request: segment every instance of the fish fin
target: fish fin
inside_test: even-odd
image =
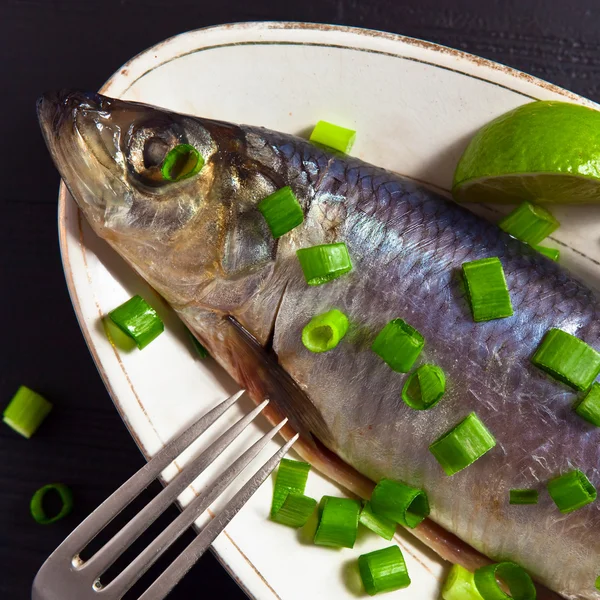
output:
[[[255,398],[269,399],[280,415],[288,418],[290,426],[308,442],[314,444],[314,435],[325,443],[332,441],[332,437],[327,426],[321,416],[305,393],[279,363],[275,354],[264,347],[232,315],[225,318],[230,323],[233,335],[228,336],[229,359],[243,381],[239,381]]]
[[[288,417],[288,423],[280,432],[287,440],[297,433],[301,436],[293,449],[323,474],[359,497],[369,497],[374,483],[345,462],[326,446],[327,442],[331,443],[331,434],[319,413],[305,393],[278,362],[277,357],[270,347],[263,347],[234,317],[228,316],[226,320],[230,326],[227,333],[228,357],[222,357],[228,364],[228,368],[240,385],[246,389],[251,397],[258,403],[266,398],[271,401],[263,413],[273,424],[280,422],[284,417]]]
[[[327,447],[332,442],[329,430],[308,396],[280,364],[270,345],[264,348],[247,329],[231,315],[220,321],[227,331],[222,331],[227,340],[226,344],[221,343],[215,346],[215,356],[257,403],[267,398],[271,401],[262,413],[273,425],[278,423],[286,416],[289,422],[279,431],[287,441],[299,432],[300,436],[293,449],[322,474],[358,497],[368,499],[375,484]],[[418,526],[408,531],[443,559],[458,564],[472,571],[493,561],[430,519],[426,519]],[[536,583],[539,600],[559,600],[561,596]],[[206,339],[207,346],[212,350],[210,340]]]

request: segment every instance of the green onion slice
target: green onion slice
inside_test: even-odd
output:
[[[289,494],[303,495],[305,490],[307,480],[310,469],[310,464],[285,458],[280,461],[276,478],[272,501],[271,512],[271,516],[278,512],[284,503]]]
[[[512,489],[509,493],[509,503],[512,505],[533,505],[538,503],[539,498],[539,494],[537,490],[531,489]]]
[[[402,399],[408,406],[416,410],[426,410],[431,408],[437,404],[445,392],[445,377],[444,373],[440,367],[430,364],[426,364],[421,366],[407,378],[402,390]]]
[[[562,382],[580,391],[587,390],[600,372],[600,354],[593,348],[573,335],[559,329],[551,329],[546,334],[532,358],[532,362],[538,367]]]
[[[169,151],[164,160],[161,167],[161,172],[164,179],[168,181],[179,181],[191,177],[199,172],[202,168],[204,164],[204,159],[194,147],[188,144],[179,144]]]
[[[548,481],[547,488],[549,493],[561,513],[567,514],[583,507],[595,501],[597,497],[597,490],[584,473],[579,470],[573,470]]]
[[[371,503],[367,501],[364,504],[359,517],[359,522],[366,527],[386,540],[391,540],[396,530],[396,523],[392,520],[377,514],[373,511]]]
[[[356,540],[357,531],[361,506],[360,502],[356,500],[345,498],[338,498],[324,495],[319,506],[319,522],[314,537],[314,544],[335,547],[343,547],[352,548]]]
[[[61,483],[55,483],[46,485],[35,492],[30,503],[30,511],[35,521],[41,524],[51,524],[65,517],[72,511],[73,505],[73,497],[70,488]],[[58,513],[53,516],[48,516],[43,506],[45,495],[50,492],[55,492],[59,495],[61,503],[61,507]]]
[[[536,596],[536,589],[529,575],[523,568],[516,564],[511,562],[502,562],[478,568],[474,574],[474,581],[478,591],[485,600],[535,600]],[[498,579],[501,579],[510,591],[510,595],[504,592],[498,583]]]
[[[415,329],[399,318],[389,322],[379,333],[373,342],[371,349],[391,367],[394,371],[404,373],[409,372],[423,349],[425,341],[422,335]]]
[[[106,316],[102,320],[103,327],[108,340],[113,347],[125,352],[129,352],[137,347],[135,342],[129,335],[125,333],[114,323],[110,317]]]
[[[307,283],[311,286],[321,285],[341,276],[351,270],[352,266],[346,244],[342,243],[326,244],[300,249],[296,252]]]
[[[338,126],[325,121],[319,121],[314,128],[310,136],[310,141],[333,149],[346,154],[350,152],[356,137],[356,131]]]
[[[292,190],[288,185],[276,191],[272,194],[262,200],[257,207],[262,214],[274,238],[279,238],[301,224],[304,219],[304,214],[302,208]]]
[[[3,421],[16,432],[27,438],[32,436],[53,408],[52,404],[40,395],[25,386],[21,386],[16,393],[6,408],[3,413]]]
[[[474,321],[479,322],[508,317],[513,315],[512,305],[502,265],[498,257],[491,257],[464,263],[462,267],[471,306]]]
[[[555,248],[537,245],[535,248],[536,250],[552,260],[556,262],[559,261],[560,255],[560,250]]]
[[[195,336],[190,330],[186,328],[194,349],[199,358],[202,359],[206,358],[210,356],[208,350],[199,342]]]
[[[575,407],[576,413],[584,419],[595,426],[600,427],[600,384],[594,382],[587,393],[579,402]]]
[[[474,574],[460,565],[456,564],[452,567],[446,579],[442,589],[442,600],[483,600],[477,589],[474,580]]]
[[[536,245],[558,228],[560,224],[548,210],[539,206],[535,206],[529,202],[524,202],[501,220],[498,224],[499,227],[514,237],[522,241],[531,245]]]
[[[140,350],[145,347],[164,331],[164,324],[153,308],[142,298],[138,294],[109,313],[109,316],[113,323],[133,339]]]
[[[304,346],[312,352],[317,353],[325,352],[336,347],[346,333],[349,325],[348,319],[345,314],[335,308],[325,313],[315,316],[311,320],[302,330],[302,341]]]
[[[409,586],[411,582],[402,552],[398,546],[394,545],[387,548],[360,555],[358,559],[359,570],[362,582],[366,592],[372,596],[378,593],[401,589]]]
[[[272,520],[278,523],[292,527],[298,528],[304,526],[314,511],[317,504],[316,500],[301,494],[288,493],[281,507],[271,517]]]
[[[428,447],[448,476],[454,475],[474,462],[490,450],[496,445],[496,440],[475,413],[470,413],[466,418]]]
[[[431,513],[427,496],[423,490],[409,486],[398,481],[384,478],[377,484],[372,493],[371,500],[371,506],[376,513],[408,528],[415,528]]]
[[[600,576],[598,576],[595,582],[595,585],[596,589],[600,590]]]

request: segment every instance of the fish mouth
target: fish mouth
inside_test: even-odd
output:
[[[102,102],[102,98],[99,94],[92,92],[84,92],[77,90],[62,89],[45,93],[38,99],[37,106],[37,114],[45,138],[47,142],[51,141],[60,133],[67,122],[74,122],[76,111],[81,108],[87,108],[93,110],[98,110]]]
[[[96,93],[64,89],[46,93],[37,101],[37,113],[44,139],[56,166],[73,197],[89,218],[95,221],[101,221],[107,204],[125,192],[125,185],[120,160],[120,139],[121,131],[119,125],[114,123],[111,107],[113,100]]]
[[[87,123],[82,123],[82,115],[89,115],[98,113],[102,111],[103,98],[95,92],[85,92],[77,90],[62,89],[45,93],[37,100],[37,113],[43,136],[54,161],[61,172],[66,158],[72,158],[72,156],[66,156],[67,152],[74,152],[75,139],[81,126],[88,130],[93,128],[92,118],[88,116]]]
[[[103,146],[101,154],[107,154],[110,161],[105,166],[111,166],[119,147],[114,144],[115,135],[118,131],[118,127],[113,122],[113,116],[111,110],[112,100],[97,93],[64,89],[46,93],[37,101],[37,114],[45,140],[59,169],[61,168],[60,160],[65,158],[64,154],[66,150],[73,150],[76,145],[83,146],[97,154],[97,146]],[[103,131],[110,133],[109,144],[103,139],[108,136]]]

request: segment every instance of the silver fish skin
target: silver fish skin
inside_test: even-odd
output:
[[[539,582],[570,600],[600,599],[595,583],[600,571],[600,501],[563,516],[545,490],[549,479],[572,469],[580,469],[600,488],[600,431],[578,417],[571,408],[578,394],[534,367],[530,359],[545,333],[554,326],[573,334],[600,350],[599,298],[564,269],[462,207],[409,180],[356,159],[335,154],[286,134],[171,113],[152,107],[79,92],[61,92],[43,97],[37,105],[42,129],[59,171],[90,224],[165,298],[223,366],[258,399],[268,394],[304,436],[302,450],[330,475],[356,491],[367,494],[368,482],[388,476],[425,489],[430,499],[432,520],[492,560],[511,560],[520,564]],[[447,391],[440,404],[430,411],[413,411],[402,402],[400,392],[407,376],[394,372],[369,349],[376,334],[389,320],[400,317],[421,332],[427,342],[417,364],[438,364],[446,373]],[[495,256],[502,260],[515,315],[504,319],[474,324],[460,273],[463,262]],[[496,437],[496,447],[466,469],[449,478],[428,450],[429,444],[474,411]],[[295,255],[298,248],[339,241],[346,242],[353,264],[352,272],[318,288],[307,286]],[[291,185],[305,212],[305,223],[278,240],[273,240],[255,204],[283,185]],[[336,350],[323,354],[310,354],[301,343],[301,330],[313,316],[335,307],[346,313],[352,326]],[[166,152],[180,142],[196,146],[207,162],[196,177],[174,183],[161,181],[157,170]],[[509,506],[509,489],[530,487],[540,491],[540,503],[534,506]],[[355,470],[356,481],[336,461],[328,462],[314,448],[323,445]]]

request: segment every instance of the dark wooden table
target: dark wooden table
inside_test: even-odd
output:
[[[43,91],[64,86],[95,90],[126,60],[145,48],[182,31],[227,22],[254,20],[290,20],[335,23],[392,31],[448,45],[504,63],[600,101],[600,6],[596,0],[453,0],[306,0],[302,2],[224,0],[219,2],[144,0],[0,0],[0,80],[2,84],[0,123],[1,212],[0,223],[0,313],[3,319],[0,365],[0,409],[5,405],[22,382],[40,392],[55,404],[54,412],[32,440],[26,440],[0,425],[0,599],[21,600],[29,597],[32,578],[44,559],[81,520],[144,462],[142,457],[112,405],[81,336],[66,289],[57,245],[56,198],[59,179],[45,150],[35,116],[35,99]],[[170,598],[244,598],[243,594],[211,555],[205,556]],[[73,515],[54,525],[40,527],[29,516],[29,499],[38,486],[55,481],[63,481],[73,488],[77,502]]]

